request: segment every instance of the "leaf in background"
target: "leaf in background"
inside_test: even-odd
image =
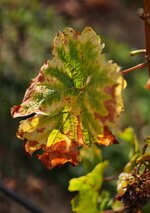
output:
[[[71,28],[67,28],[62,32],[58,32],[54,40],[52,54],[53,58],[45,63],[41,68],[37,77],[32,80],[30,85],[26,92],[21,105],[12,107],[11,112],[13,117],[24,117],[29,116],[31,118],[21,121],[17,136],[26,141],[25,150],[30,153],[38,149],[43,149],[44,152],[51,153],[50,149],[57,143],[64,141],[66,145],[68,140],[71,142],[76,142],[80,146],[86,144],[96,143],[105,145],[107,146],[116,143],[115,136],[113,136],[110,130],[111,128],[115,127],[117,119],[123,108],[121,93],[125,86],[125,82],[120,73],[118,65],[110,61],[106,61],[105,56],[101,53],[104,45],[101,43],[100,38],[91,28],[86,27],[81,34],[75,31]]]
[[[135,163],[137,158],[140,156],[139,143],[136,136],[134,131],[133,129],[129,127],[130,128],[126,128],[123,132],[119,132],[118,135],[119,139],[124,141],[125,142],[129,144],[129,161],[124,168],[124,172],[130,172]]]
[[[94,169],[95,166],[100,162],[102,162],[102,155],[101,150],[96,144],[92,144],[90,147],[86,146],[85,146],[80,149],[80,153],[82,164],[86,173],[87,173]]]
[[[101,192],[99,196],[100,210],[99,212],[101,213],[102,211],[106,209],[110,209],[112,205],[112,200],[110,194],[110,192],[106,190],[105,190],[101,191]]]
[[[98,199],[99,191],[101,187],[103,180],[103,175],[104,169],[108,166],[108,162],[106,160],[105,162],[99,163],[93,170],[93,171],[84,176],[77,178],[73,178],[70,182],[69,187],[69,191],[78,191],[78,195],[72,200],[72,208],[74,212],[81,213],[99,213],[100,211],[98,207]]]
[[[138,164],[142,163],[140,164],[144,163],[146,166],[147,163],[150,164],[150,137],[149,137],[144,141],[145,143],[145,144],[141,153],[140,154],[139,158],[136,160],[136,163],[140,163]]]
[[[150,146],[150,135],[145,141],[148,146]]]
[[[139,150],[139,146],[137,138],[134,131],[131,127],[126,128],[123,132],[120,132],[118,136],[120,137],[120,139],[124,140],[124,141],[129,143],[133,148],[133,153],[138,152]]]

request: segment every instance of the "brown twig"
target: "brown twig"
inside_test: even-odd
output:
[[[148,63],[146,62],[144,63],[142,63],[135,66],[122,71],[122,74],[125,75],[138,69],[141,69],[146,67],[147,65],[148,67]]]
[[[146,53],[149,59],[150,53],[150,27],[149,23],[145,20],[145,37],[146,49]],[[150,0],[144,0],[144,11],[150,21]],[[149,77],[150,75],[150,64],[149,62],[148,68],[149,72]]]
[[[113,209],[107,210],[103,210],[102,213],[120,213],[125,211],[127,209],[125,207],[117,210],[111,210]]]
[[[118,179],[118,176],[109,176],[111,177],[107,177],[103,178],[103,181],[110,182],[108,181],[112,181]]]

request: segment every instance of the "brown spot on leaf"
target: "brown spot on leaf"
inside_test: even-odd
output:
[[[116,102],[116,98],[115,94],[116,86],[118,85],[114,85],[111,87],[107,87],[104,89],[107,94],[111,95],[111,97],[113,97],[108,100],[104,101],[105,108],[107,109],[108,114],[104,116],[103,116],[96,112],[94,113],[95,117],[99,119],[101,122],[105,124],[106,123],[109,121],[112,122],[114,122],[116,117],[117,117]]]
[[[40,71],[39,76],[38,74],[38,79],[36,79],[40,82],[44,82],[45,81],[45,77],[43,71]]]
[[[83,145],[84,143],[83,130],[81,124],[82,126],[79,115],[77,118],[78,121],[77,126],[77,140],[79,145]]]
[[[54,168],[56,166],[61,166],[68,162],[75,166],[78,164],[79,158],[78,144],[74,141],[71,142],[69,146],[67,142],[68,141],[63,140],[49,147],[46,147],[43,154],[39,155],[38,156],[38,157],[47,168],[50,169]]]
[[[23,137],[24,135],[24,131],[23,130],[19,130],[18,132],[17,130],[16,136],[21,139],[25,138]]]
[[[36,130],[38,131],[36,132],[40,133],[43,133],[45,129],[46,128],[40,128]]]
[[[41,69],[40,71],[37,77],[36,77],[30,81],[30,85],[28,89],[27,89],[24,97],[22,102],[24,102],[28,100],[32,95],[34,92],[37,85],[37,83],[41,83],[45,81],[45,77],[43,72]]]
[[[30,83],[30,87],[27,89],[24,97],[22,101],[22,103],[28,100],[32,94],[34,90],[35,85],[34,84],[32,80]]]
[[[11,113],[12,117],[14,117],[16,113],[17,114],[18,113],[21,106],[20,105],[16,105],[11,108]]]
[[[38,141],[30,141],[28,140],[27,142],[27,139],[24,145],[24,147],[25,151],[31,155],[32,155],[33,152],[41,148],[37,145],[39,144]]]
[[[114,144],[118,144],[118,142],[115,137],[112,133],[108,128],[107,126],[104,126],[103,132],[105,133],[103,135],[99,135],[98,138],[98,143],[104,145],[104,146],[108,146]]]

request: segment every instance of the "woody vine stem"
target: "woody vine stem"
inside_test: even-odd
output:
[[[144,0],[144,12],[146,16],[145,21],[144,19],[145,23],[145,34],[146,50],[146,54],[148,57],[148,61],[150,57],[150,1],[148,0]],[[150,76],[150,62],[148,66],[149,74],[149,78]]]
[[[122,71],[123,75],[125,75],[129,73],[130,72],[147,67],[148,67],[148,70],[149,78],[146,86],[149,90],[150,88],[150,2],[149,0],[145,0],[143,1],[144,5],[144,9],[140,8],[137,13],[140,18],[144,21],[145,27],[145,43],[146,49],[144,50],[140,50],[131,52],[131,56],[135,56],[133,55],[144,53],[145,55],[146,62],[144,62],[135,66]]]
[[[130,72],[147,67],[148,69],[148,80],[146,85],[147,89],[149,89],[150,91],[150,1],[148,0],[143,0],[144,5],[144,9],[140,8],[138,11],[138,16],[144,21],[145,29],[145,46],[146,46],[145,50],[139,50],[131,52],[131,56],[133,56],[139,54],[144,53],[146,61],[133,67],[127,69],[122,71],[122,74],[125,75],[129,73]],[[142,189],[143,187],[146,191],[148,189],[149,191],[149,173],[150,175],[149,166],[149,158],[147,162],[147,166],[145,163],[145,170],[141,176],[143,178],[147,177],[146,178],[146,179],[140,179],[146,182],[144,183],[142,183]],[[131,193],[133,196],[134,198],[134,194],[136,197],[136,193],[134,191],[130,190],[129,191],[131,192],[128,192],[127,196],[124,196],[125,199],[128,199],[128,195]],[[141,212],[140,208],[135,209],[137,210],[131,208],[129,211],[133,213],[134,212],[139,213]],[[140,162],[137,167],[135,167],[137,171],[137,174],[141,173],[139,171],[142,164],[142,162]],[[133,185],[136,188],[138,185],[138,177],[137,179]],[[145,145],[145,147],[143,149],[143,153],[144,153],[147,147],[147,145]],[[129,204],[131,202],[132,204],[132,201],[129,198]],[[145,183],[146,183],[147,184],[145,188]],[[140,196],[140,194],[137,195]]]

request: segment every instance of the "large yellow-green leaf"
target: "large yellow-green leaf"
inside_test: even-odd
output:
[[[103,45],[100,38],[90,27],[86,27],[81,33],[75,31],[71,28],[67,28],[62,32],[58,32],[53,42],[52,59],[47,61],[41,68],[37,77],[32,80],[30,85],[26,92],[21,105],[12,107],[11,112],[13,117],[18,117],[31,116],[28,119],[21,121],[17,135],[20,138],[26,141],[25,149],[30,153],[40,148],[44,150],[51,147],[61,141],[70,141],[70,146],[74,141],[80,146],[86,144],[97,143],[105,145],[116,143],[115,136],[111,134],[111,130],[116,124],[117,119],[120,113],[123,109],[122,97],[121,96],[122,90],[125,86],[125,82],[121,75],[118,65],[111,61],[107,61],[104,54],[102,54]]]

